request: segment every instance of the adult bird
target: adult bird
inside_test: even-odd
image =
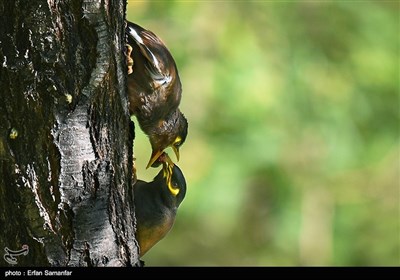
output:
[[[182,94],[182,87],[176,64],[170,52],[160,38],[156,36],[153,32],[149,31],[134,23],[127,21],[126,33],[128,45],[128,66],[133,64],[133,69],[132,73],[128,75],[128,87],[129,109],[131,115],[135,115],[143,132],[148,136],[152,147],[152,153],[150,159],[146,168],[157,165],[156,163],[158,158],[166,148],[171,147],[179,162],[179,149],[186,140],[188,129],[188,124],[187,120],[180,110],[179,106]]]
[[[163,167],[153,181],[148,183],[138,179],[136,183],[133,187],[136,219],[136,238],[139,244],[140,252],[140,258],[168,233],[171,229],[174,223],[178,208],[186,195],[186,182],[183,174],[179,167],[172,162],[165,152],[157,159],[162,163]]]

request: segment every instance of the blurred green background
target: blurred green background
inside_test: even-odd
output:
[[[189,120],[189,135],[181,150],[181,159],[178,164],[186,176],[188,191],[178,213],[176,222],[170,233],[142,258],[148,266],[363,266],[400,266],[399,154],[399,1],[134,1],[128,0],[127,18],[158,34],[166,43],[176,60],[183,86],[181,109]],[[150,144],[138,127],[135,151],[139,178],[151,181],[159,169],[145,170],[150,154]],[[172,150],[166,150],[175,161]]]

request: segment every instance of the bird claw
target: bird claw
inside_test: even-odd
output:
[[[134,62],[131,56],[132,50],[133,50],[132,46],[131,46],[128,44],[126,44],[126,48],[127,50],[126,54],[128,70],[128,75],[132,73],[133,73],[133,68]]]

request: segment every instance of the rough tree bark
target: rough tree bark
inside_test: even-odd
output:
[[[10,266],[3,256],[3,249],[20,250],[27,244],[29,249],[28,254],[15,256],[17,266],[130,266],[138,263],[138,250],[135,238],[135,225],[133,199],[129,190],[134,180],[132,145],[134,136],[134,129],[129,117],[126,93],[126,63],[123,53],[125,45],[124,25],[126,0],[61,0],[0,0],[0,98],[0,238],[1,266]]]

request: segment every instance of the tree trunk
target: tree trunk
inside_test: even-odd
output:
[[[133,198],[130,191],[134,178],[132,145],[134,137],[134,128],[129,116],[126,92],[126,63],[124,55],[125,41],[125,18],[126,0],[103,1],[99,0],[64,1],[50,0],[0,0],[0,108],[0,250],[5,255],[0,260],[1,266],[130,266],[138,263],[138,249],[136,243]]]

